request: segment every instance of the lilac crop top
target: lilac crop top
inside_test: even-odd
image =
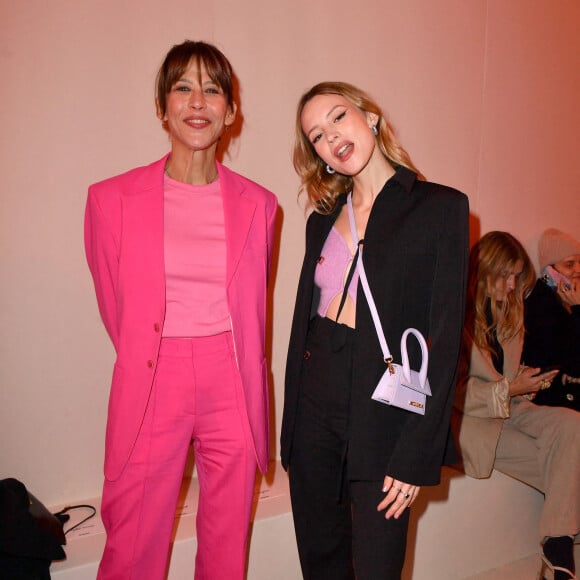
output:
[[[320,317],[325,316],[333,299],[342,294],[353,257],[346,242],[336,228],[332,227],[325,242],[315,270],[314,282],[320,290],[320,299],[317,311]],[[356,295],[359,276],[357,271],[355,271],[347,291],[352,300],[356,305]]]

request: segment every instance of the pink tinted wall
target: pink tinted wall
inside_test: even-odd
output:
[[[533,259],[537,258],[535,248],[538,236],[545,227],[554,226],[580,237],[580,166],[578,162],[580,127],[579,99],[580,95],[580,4],[574,0],[542,1],[535,0],[531,2],[490,2],[488,8],[488,24],[485,85],[482,97],[484,111],[481,140],[479,183],[477,195],[472,197],[472,210],[481,217],[482,230],[501,229],[509,231],[520,237]]]
[[[0,242],[3,276],[1,297],[0,477],[19,477],[47,504],[99,495],[108,389],[114,354],[100,322],[82,249],[82,223],[86,190],[89,183],[161,157],[168,142],[154,114],[153,89],[155,73],[168,47],[189,37],[216,43],[230,57],[241,83],[242,136],[232,143],[224,162],[278,193],[283,215],[280,251],[272,301],[273,444],[277,442],[282,403],[284,363],[297,278],[303,250],[304,210],[296,200],[298,183],[290,164],[295,105],[302,91],[320,80],[339,79],[362,85],[381,103],[416,163],[430,179],[455,186],[469,194],[475,235],[497,228],[510,230],[532,250],[535,238],[544,226],[557,226],[580,235],[577,152],[580,52],[576,33],[580,19],[580,4],[575,0],[440,0],[375,1],[330,0],[281,2],[219,0],[202,4],[183,0],[52,1],[31,0],[2,4],[0,23],[1,109]]]

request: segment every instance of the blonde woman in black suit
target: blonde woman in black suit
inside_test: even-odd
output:
[[[448,439],[448,428],[463,321],[468,244],[468,202],[464,194],[450,188],[424,181],[395,137],[382,111],[365,92],[347,83],[327,82],[314,86],[301,99],[298,107],[294,164],[313,210],[306,227],[306,251],[299,283],[286,368],[285,404],[281,439],[283,464],[289,471],[294,518],[302,571],[305,578],[359,579],[399,578],[404,561],[409,509],[423,485],[437,485]],[[345,279],[357,247],[350,230],[346,200],[351,191],[357,238],[364,241],[364,265],[388,344],[396,362],[400,362],[400,338],[408,326],[418,329],[430,341],[429,381],[433,392],[423,416],[376,402],[370,398],[386,367],[367,302],[356,278],[344,293]],[[411,350],[412,368],[418,368],[418,351]]]

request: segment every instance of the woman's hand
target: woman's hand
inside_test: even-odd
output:
[[[535,393],[540,390],[548,388],[551,384],[552,381],[559,371],[557,369],[538,374],[541,368],[527,367],[525,365],[515,379],[510,382],[509,387],[509,395],[511,396],[522,395],[531,393]]]
[[[564,282],[560,281],[558,285],[557,292],[558,295],[564,304],[571,306],[578,305],[580,304],[580,283],[578,283],[573,281],[568,289]]]
[[[389,519],[394,516],[395,520],[399,518],[406,508],[410,507],[415,500],[419,493],[421,487],[412,485],[397,480],[387,475],[384,480],[384,485],[382,491],[386,493],[385,498],[377,505],[377,511],[381,511],[386,509],[385,518]]]

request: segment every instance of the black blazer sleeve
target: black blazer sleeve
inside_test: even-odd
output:
[[[428,373],[432,394],[428,399],[425,417],[407,412],[407,419],[389,460],[386,474],[402,481],[418,485],[433,485],[439,483],[441,467],[449,433],[450,416],[455,389],[456,377],[464,320],[466,284],[468,264],[469,230],[469,210],[467,198],[462,194],[449,197],[445,209],[442,213],[443,221],[432,226],[440,228],[436,248],[436,261],[432,287],[428,326],[429,356],[429,368]]]

